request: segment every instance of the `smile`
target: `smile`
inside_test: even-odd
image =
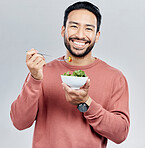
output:
[[[86,47],[86,43],[84,42],[72,41],[72,45],[74,49],[75,48],[77,50],[82,50]]]
[[[75,48],[77,50],[81,50],[85,49],[85,48],[89,42],[87,41],[81,40],[71,39],[72,44],[73,48]]]
[[[86,44],[84,43],[74,41],[73,43],[80,46],[84,46]]]

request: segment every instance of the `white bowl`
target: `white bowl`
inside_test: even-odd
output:
[[[73,89],[80,89],[80,87],[82,87],[86,82],[88,78],[89,77],[81,77],[71,76],[67,76],[61,75],[61,78],[63,82],[64,83],[71,87]]]

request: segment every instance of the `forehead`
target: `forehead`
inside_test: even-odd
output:
[[[97,19],[95,15],[91,12],[85,9],[81,9],[77,10],[74,10],[70,12],[68,16],[67,23],[70,21],[72,21],[76,22],[80,24],[90,24],[96,26],[97,24]]]

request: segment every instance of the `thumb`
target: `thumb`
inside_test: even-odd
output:
[[[90,85],[90,79],[87,79],[86,83],[85,84],[82,88],[85,89],[89,89]]]

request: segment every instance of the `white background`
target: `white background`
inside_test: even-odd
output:
[[[55,58],[64,55],[66,50],[63,44],[63,40],[60,34],[63,19],[64,11],[68,6],[77,1],[71,0],[52,0],[54,1],[46,0],[0,0],[0,148],[31,148],[34,124],[31,128],[21,131],[15,129],[10,119],[10,110],[11,104],[17,97],[21,90],[23,83],[28,72],[25,62],[26,50],[33,48],[51,55]],[[109,141],[108,148],[141,148],[145,147],[144,139],[145,127],[145,115],[144,117],[145,109],[145,86],[144,88],[145,80],[145,38],[145,1],[143,0],[92,0],[91,2],[97,5],[100,9],[103,17],[102,22],[100,39],[93,50],[93,55],[103,60],[122,71],[128,80],[130,96],[130,106],[131,124],[128,137],[124,143],[118,145]],[[47,61],[53,60],[53,58],[48,58]]]

